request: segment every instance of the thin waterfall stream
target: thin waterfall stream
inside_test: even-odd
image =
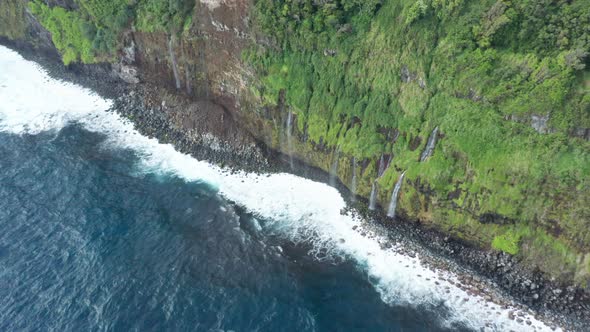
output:
[[[177,65],[176,59],[173,48],[173,36],[171,35],[168,42],[168,50],[171,63],[175,80],[176,89],[179,90],[181,89],[181,82]]]
[[[287,119],[286,124],[286,130],[287,144],[288,152],[290,167],[292,169],[294,169],[293,157],[292,156],[293,151],[292,144],[292,131],[293,113],[290,111],[288,111]]]
[[[330,171],[329,180],[329,182],[330,186],[335,187],[338,176],[337,174],[338,170],[340,153],[340,148],[341,147],[337,146],[333,155],[333,159]]]
[[[420,160],[421,162],[424,161],[431,156],[435,147],[438,134],[438,127],[439,126],[435,127],[433,131],[429,137],[427,144],[424,150],[421,155]]]
[[[391,218],[395,218],[396,209],[397,205],[397,202],[400,190],[404,180],[405,172],[403,172],[396,183],[392,194],[387,214],[387,216]]]
[[[386,163],[384,154],[382,154],[380,158],[377,177],[373,182],[372,185],[371,193],[369,203],[369,210],[374,211],[376,208],[377,193],[378,189],[378,185],[377,181],[383,174],[389,165],[389,161]]]
[[[351,201],[354,202],[356,201],[357,181],[357,177],[356,168],[357,168],[356,159],[354,156],[352,159],[352,170],[351,191]]]

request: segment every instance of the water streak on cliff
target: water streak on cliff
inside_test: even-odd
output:
[[[377,177],[374,181],[372,185],[371,193],[369,203],[369,209],[371,210],[375,210],[376,208],[376,203],[378,187],[378,182],[377,184],[378,179],[382,176],[387,168],[388,168],[390,162],[389,158],[387,161],[384,154],[381,154],[379,162]]]
[[[374,211],[376,208],[376,199],[378,187],[377,182],[377,180],[375,180],[372,184],[372,186],[369,203],[369,210]]]
[[[186,91],[189,96],[192,95],[191,77],[191,75],[189,67],[187,65],[185,72],[186,80]]]
[[[288,111],[287,119],[286,124],[286,135],[287,139],[288,151],[290,166],[291,169],[295,169],[294,168],[292,153],[292,131],[293,113],[290,111]]]
[[[173,38],[171,35],[168,42],[168,50],[171,63],[175,80],[176,89],[179,90],[181,89],[181,83],[178,70],[176,59],[173,48]]]
[[[387,216],[391,218],[395,218],[398,196],[404,179],[405,173],[406,172],[402,173],[395,186],[392,195],[387,214]]]
[[[356,162],[356,158],[354,156],[352,159],[352,178],[350,190],[351,190],[351,201],[354,202],[356,201],[357,180],[357,178],[356,168],[357,168]]]
[[[422,153],[420,159],[421,162],[426,160],[427,158],[431,156],[435,147],[438,134],[438,127],[435,127],[429,138],[426,146],[424,151]]]
[[[336,185],[339,160],[340,152],[340,148],[338,145],[335,150],[333,157],[332,165],[330,170],[330,174],[329,181],[330,186],[335,187]]]
[[[378,178],[380,178],[383,174],[385,170],[386,167],[385,162],[385,158],[383,154],[382,153],[380,159],[379,163],[378,174]]]

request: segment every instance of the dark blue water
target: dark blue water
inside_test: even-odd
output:
[[[220,198],[206,183],[187,183],[175,177],[137,172],[137,157],[133,151],[106,149],[99,145],[105,138],[75,125],[69,125],[60,131],[24,136],[0,133],[0,331],[32,330],[85,331],[169,330],[219,331],[439,331],[437,315],[417,308],[392,307],[384,304],[361,270],[346,261],[320,262],[309,255],[305,244],[295,245],[265,230],[264,223]]]

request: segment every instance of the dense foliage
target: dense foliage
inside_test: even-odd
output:
[[[481,242],[516,255],[523,245],[570,257],[564,260],[573,264],[576,249],[589,249],[590,233],[578,231],[590,228],[590,144],[571,135],[579,128],[590,128],[590,73],[586,68],[590,46],[590,1],[416,0],[348,1],[276,0],[257,0],[254,19],[261,34],[271,37],[271,47],[264,44],[252,48],[244,55],[262,78],[256,92],[269,105],[277,104],[280,91],[285,91],[287,103],[296,114],[298,129],[314,142],[326,144],[360,160],[369,159],[373,166],[382,153],[394,155],[393,165],[380,180],[384,202],[400,172],[407,170],[407,180],[427,184],[438,207],[422,217],[460,237]],[[432,158],[423,163],[418,163],[420,152],[434,126],[439,126],[443,136]],[[406,185],[400,204],[412,214],[423,213],[421,193]],[[495,213],[520,223],[505,226],[480,223],[476,218],[486,213]],[[535,131],[530,124],[538,118],[548,119],[546,125]],[[394,143],[391,132],[401,133]],[[557,229],[551,237],[546,232]]]
[[[61,7],[50,7],[40,0],[30,1],[29,6],[33,14],[38,17],[43,26],[52,33],[54,43],[63,56],[63,61],[67,64],[73,61],[79,61],[89,63],[107,59],[113,56],[120,46],[121,32],[132,25],[139,30],[149,32],[162,31],[172,33],[177,33],[190,24],[190,20],[195,3],[195,0],[140,0],[136,1],[120,0],[75,0],[74,3],[79,7],[75,10],[68,10]]]
[[[2,17],[0,19],[0,30],[1,34],[9,38],[14,40],[22,37],[26,32],[26,28],[25,23],[23,19],[22,14],[26,5],[23,1],[0,1],[0,13],[2,13]]]
[[[140,2],[137,8],[137,14],[136,27],[140,30],[149,32],[160,31],[172,31],[177,32],[191,25],[191,15],[195,4],[195,0],[169,0],[165,1],[159,0],[145,0]]]

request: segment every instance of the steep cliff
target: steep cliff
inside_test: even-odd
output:
[[[303,143],[294,145],[293,154],[330,170],[330,155],[340,157],[338,177],[352,187],[352,157],[357,162],[357,194],[369,198],[377,181],[376,197],[381,206],[386,207],[396,182],[402,173],[406,174],[398,202],[399,214],[480,246],[504,251],[522,258],[526,263],[554,276],[587,284],[589,275],[590,226],[590,143],[589,71],[585,68],[590,47],[590,2],[520,1],[365,1],[343,0],[318,3],[310,1],[261,1],[255,3],[254,29],[264,37],[245,52],[245,59],[254,66],[257,77],[255,93],[263,104],[284,108],[294,113],[296,134]]]
[[[0,35],[12,40],[27,41],[44,50],[52,50],[45,27],[66,64],[108,62],[126,82],[166,88],[166,99],[185,98],[188,106],[173,113],[180,129],[210,132],[228,138],[217,130],[246,132],[233,138],[233,146],[260,143],[333,174],[363,202],[374,196],[375,205],[387,209],[392,196],[398,197],[396,214],[482,248],[507,252],[521,259],[523,263],[559,279],[589,287],[590,276],[590,71],[586,68],[590,46],[590,1],[553,1],[371,0],[286,1],[255,0],[137,0],[90,0],[38,1],[4,0],[0,3]],[[232,125],[205,125],[211,117]],[[405,174],[393,196],[394,185]]]

